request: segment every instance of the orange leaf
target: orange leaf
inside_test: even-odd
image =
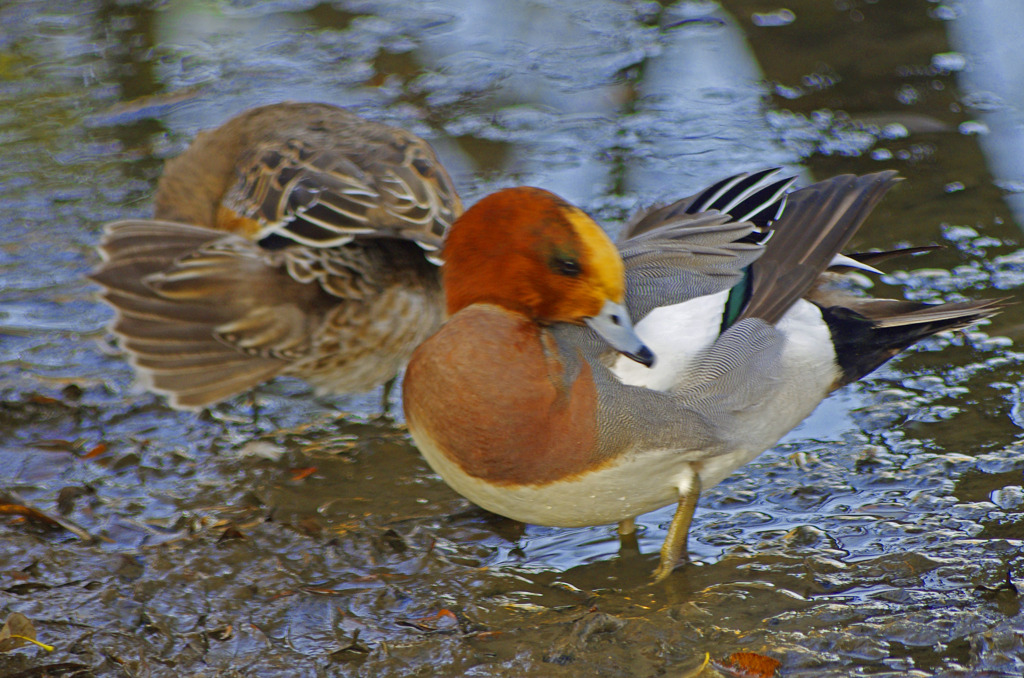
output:
[[[19,515],[53,527],[60,527],[59,523],[51,517],[33,508],[21,505],[13,504],[0,504],[0,514]]]
[[[442,608],[437,613],[416,619],[410,620],[401,620],[395,623],[400,625],[412,627],[425,632],[431,632],[446,629],[458,624],[458,619],[456,615],[449,610]]]
[[[291,469],[291,472],[293,481],[301,481],[308,477],[317,471],[317,467],[315,466],[310,467]]]
[[[94,447],[87,453],[81,458],[86,459],[93,459],[101,455],[107,451],[108,446],[104,443],[101,442]]]
[[[715,662],[717,668],[727,671],[740,678],[773,678],[781,664],[777,659],[751,652],[737,652],[732,654],[721,663]]]
[[[498,637],[504,635],[505,632],[500,630],[494,630],[492,631],[482,631],[477,633],[472,636],[475,638],[481,640],[487,640]]]

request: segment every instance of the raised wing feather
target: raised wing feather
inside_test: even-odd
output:
[[[108,225],[100,248],[106,264],[90,276],[104,287],[103,297],[118,311],[112,326],[146,387],[170,397],[174,407],[195,407],[216,401],[276,376],[305,348],[304,325],[294,309],[311,295],[324,294],[318,288],[291,280],[281,269],[268,267],[258,246],[245,238],[195,226],[155,221],[124,221]],[[253,318],[254,298],[262,300],[258,307],[274,310]]]
[[[773,228],[773,234],[764,254],[753,265],[748,299],[738,319],[759,318],[773,324],[799,299],[809,292],[820,274],[828,268],[836,255],[849,240],[884,194],[900,180],[893,170],[863,176],[841,175],[796,191],[789,195],[785,210]]]
[[[627,305],[634,322],[638,322],[656,307],[669,305],[732,288],[743,279],[745,269],[761,256],[772,225],[785,203],[785,192],[794,179],[775,180],[776,169],[730,177],[699,193],[668,205],[644,212],[627,227],[620,249],[626,268],[627,282]]]

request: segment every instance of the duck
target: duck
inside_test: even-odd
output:
[[[828,394],[868,374],[907,347],[934,333],[966,327],[997,312],[1002,301],[984,300],[934,304],[869,297],[847,282],[851,272],[874,271],[882,259],[925,248],[845,255],[840,252],[883,195],[900,180],[892,170],[863,176],[841,175],[791,191],[792,179],[778,179],[774,169],[731,176],[689,197],[639,214],[616,245],[588,214],[548,191],[532,187],[505,188],[478,201],[455,222],[447,238],[443,276],[449,317],[440,329],[414,351],[403,381],[403,408],[411,438],[433,470],[454,490],[486,510],[525,523],[563,528],[615,524],[624,541],[634,533],[636,517],[666,506],[676,506],[651,582],[663,582],[682,560],[699,495],[763,452],[809,415]]]
[[[173,409],[205,409],[284,374],[305,380],[319,394],[361,393],[382,385],[385,412],[391,385],[417,345],[435,332],[446,317],[438,255],[449,227],[464,210],[451,178],[427,141],[408,131],[365,119],[346,109],[323,103],[283,102],[246,110],[213,130],[202,131],[181,155],[167,162],[155,193],[153,218],[122,220],[105,226],[99,248],[102,263],[89,277],[102,287],[101,298],[116,311],[110,327],[144,387],[165,397]]]

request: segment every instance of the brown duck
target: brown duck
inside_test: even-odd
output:
[[[127,220],[107,225],[99,248],[104,262],[90,277],[103,286],[103,297],[117,312],[111,327],[145,387],[166,396],[174,408],[200,408],[224,400],[281,374],[301,377],[321,393],[359,393],[390,382],[408,361],[414,349],[440,326],[445,314],[439,268],[432,258],[463,208],[450,178],[427,142],[409,132],[366,120],[346,110],[324,104],[284,103],[248,110],[213,131],[202,132],[183,154],[168,163],[158,185],[153,220]]]

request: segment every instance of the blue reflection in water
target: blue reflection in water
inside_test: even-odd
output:
[[[933,66],[957,71],[966,104],[977,113],[984,125],[961,125],[961,133],[980,133],[979,142],[997,184],[1006,191],[1005,198],[1019,227],[1024,228],[1024,53],[1021,49],[1022,28],[1024,24],[1024,4],[1018,0],[978,0],[955,5],[956,10],[947,7],[940,18],[945,18],[950,42],[961,54],[937,55],[933,60]]]

